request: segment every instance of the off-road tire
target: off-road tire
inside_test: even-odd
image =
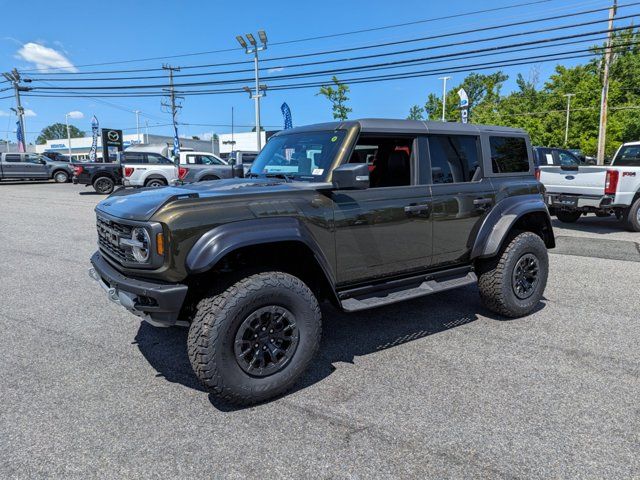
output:
[[[57,183],[66,183],[69,181],[70,177],[69,173],[66,172],[62,170],[57,170],[59,171],[54,172],[52,176],[53,180]]]
[[[546,247],[542,239],[536,234],[528,232],[515,233],[508,237],[499,254],[492,258],[479,262],[476,268],[478,276],[478,285],[481,299],[486,307],[494,312],[507,317],[516,318],[529,314],[540,302],[546,286],[548,275],[548,255]],[[533,254],[538,262],[538,280],[531,295],[524,299],[517,297],[512,280],[514,271],[519,261],[527,254]]]
[[[111,194],[115,187],[115,182],[110,177],[106,176],[100,176],[95,178],[92,185],[94,189],[97,193],[104,194]]]
[[[286,273],[272,271],[255,274],[244,278],[220,293],[213,293],[200,301],[188,335],[188,355],[193,369],[200,382],[215,396],[227,402],[239,405],[247,405],[259,403],[287,392],[307,368],[319,348],[321,333],[321,312],[314,294],[300,279]],[[241,368],[234,352],[234,344],[237,332],[245,320],[254,312],[262,307],[276,305],[287,308],[293,315],[300,336],[297,347],[283,368],[270,375],[261,377],[251,375]]]
[[[582,216],[582,212],[574,211],[560,210],[560,209],[556,211],[556,216],[561,222],[566,223],[575,223]]]
[[[165,180],[156,178],[152,178],[152,179],[147,180],[144,185],[146,187],[151,187],[155,188],[162,187],[167,185],[167,183]]]
[[[640,198],[637,198],[630,207],[624,210],[621,219],[626,230],[634,232],[640,232]]]

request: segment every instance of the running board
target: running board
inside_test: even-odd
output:
[[[477,278],[474,272],[469,272],[461,276],[447,277],[439,279],[431,279],[423,281],[420,285],[405,289],[385,292],[381,291],[366,295],[356,296],[349,298],[341,299],[341,305],[344,310],[350,312],[363,310],[391,304],[424,296],[477,283]]]

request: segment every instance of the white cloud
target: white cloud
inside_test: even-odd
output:
[[[17,52],[17,58],[25,60],[31,63],[35,64],[36,68],[43,70],[58,70],[70,72],[77,72],[77,69],[65,55],[56,50],[37,43],[30,42],[23,45]]]
[[[11,113],[7,112],[0,110],[0,117],[7,117],[11,115],[9,114]]]
[[[69,118],[76,119],[80,119],[84,118],[84,114],[82,112],[78,111],[72,111],[68,113]]]
[[[25,117],[34,117],[38,115],[32,110],[30,109],[25,109],[24,112]]]
[[[272,68],[268,69],[268,73],[271,73],[280,72],[284,70],[284,67],[274,67],[276,68]]]

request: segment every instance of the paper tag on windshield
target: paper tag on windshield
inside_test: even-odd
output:
[[[317,176],[322,175],[324,171],[325,170],[320,168],[316,168],[312,170],[312,175]]]
[[[553,155],[548,153],[545,155],[546,159],[548,165],[553,165]]]

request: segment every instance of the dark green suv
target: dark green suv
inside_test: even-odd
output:
[[[287,130],[274,135],[254,162],[246,178],[175,187],[117,191],[96,207],[99,250],[92,256],[91,276],[101,284],[111,299],[156,326],[189,324],[188,349],[191,364],[200,381],[215,394],[234,403],[251,404],[286,392],[307,367],[318,349],[321,332],[320,301],[327,300],[343,311],[356,311],[385,305],[475,283],[486,306],[501,315],[517,317],[530,313],[539,303],[547,282],[548,264],[547,248],[554,248],[554,235],[542,194],[543,188],[535,179],[530,142],[526,132],[506,128],[417,121],[371,119],[321,124]]]

